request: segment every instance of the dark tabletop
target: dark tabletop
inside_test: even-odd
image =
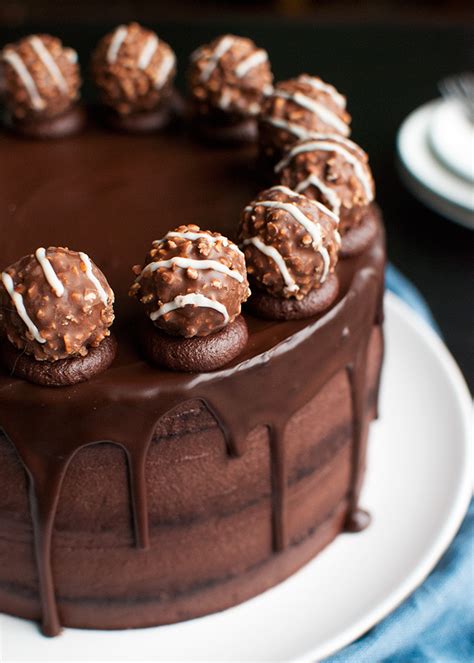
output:
[[[254,18],[216,21],[161,22],[159,26],[150,25],[172,45],[181,64],[192,49],[220,33],[229,31],[251,37],[269,51],[276,80],[291,77],[303,71],[320,75],[347,95],[349,110],[353,118],[353,138],[368,151],[376,179],[378,199],[383,209],[387,230],[389,259],[415,283],[426,298],[440,327],[448,346],[458,362],[470,386],[474,388],[473,316],[474,254],[474,233],[445,220],[416,201],[403,187],[397,174],[395,159],[395,141],[397,129],[405,117],[417,106],[437,96],[436,82],[445,75],[472,68],[473,31],[467,27],[406,25],[317,25],[309,20],[303,24],[280,19]],[[57,26],[49,24],[46,29],[64,39],[67,44],[76,47],[84,64],[98,37],[113,26]],[[0,30],[1,44],[29,32],[45,30],[45,26],[29,25],[14,31]],[[183,65],[178,79],[183,83]],[[92,93],[86,83],[86,96]]]

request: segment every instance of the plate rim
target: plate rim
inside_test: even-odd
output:
[[[459,206],[438,195],[431,189],[422,183],[406,166],[398,154],[397,166],[398,172],[400,177],[407,188],[418,201],[437,214],[461,226],[470,230],[474,230],[474,213],[467,209]]]
[[[421,585],[440,559],[454,538],[463,520],[471,499],[472,491],[470,471],[473,459],[472,445],[469,443],[472,412],[472,401],[467,385],[456,362],[436,332],[407,304],[394,294],[387,291],[385,295],[385,305],[428,344],[439,362],[443,365],[445,375],[454,391],[459,408],[459,415],[463,430],[462,450],[466,459],[465,469],[460,478],[448,517],[442,525],[429,550],[399,585],[393,591],[359,619],[329,640],[315,646],[291,659],[292,663],[308,663],[323,659],[339,651],[356,640],[391,613]],[[70,659],[74,660],[95,661],[95,659]],[[30,660],[26,658],[6,660]]]
[[[458,113],[461,117],[461,122],[464,121],[471,131],[470,123],[462,106],[458,100],[453,97],[443,99],[443,103],[438,104],[433,110],[431,121],[431,130],[428,139],[430,148],[437,159],[460,178],[467,182],[470,186],[474,186],[474,164],[471,158],[469,172],[454,159],[444,153],[444,147],[440,140],[440,135],[445,133],[442,131],[434,131],[439,128],[437,124],[442,122],[441,118],[448,121],[457,120],[455,114]],[[455,113],[452,118],[448,115]]]
[[[341,634],[335,637],[323,646],[318,646],[297,658],[293,659],[292,663],[308,663],[323,659],[338,652],[361,637],[393,612],[415,591],[420,587],[440,560],[457,534],[467,512],[472,496],[472,484],[469,468],[472,467],[473,457],[472,446],[469,442],[469,432],[472,414],[472,403],[469,390],[459,367],[445,344],[427,322],[394,293],[387,291],[385,295],[385,303],[409,324],[428,344],[445,367],[459,404],[462,419],[464,450],[467,461],[449,517],[443,524],[436,539],[429,552],[394,591],[379,604]]]
[[[430,137],[426,136],[426,154],[433,162],[433,167],[445,171],[445,177],[457,180],[465,186],[469,203],[465,200],[463,204],[458,196],[453,197],[439,193],[426,179],[413,164],[406,144],[414,123],[424,117],[424,132],[427,132],[430,118],[443,101],[438,98],[426,102],[407,115],[399,127],[396,137],[396,153],[399,166],[401,166],[403,179],[414,195],[433,210],[455,222],[472,229],[474,225],[474,198],[468,192],[472,187],[467,181],[447,168],[445,164],[437,160],[432,151],[428,142]]]

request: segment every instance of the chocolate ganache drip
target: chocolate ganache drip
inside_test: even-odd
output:
[[[382,227],[377,208],[372,203],[367,211],[377,226],[377,237],[364,253],[338,262],[334,270],[342,286],[337,300],[328,311],[308,319],[268,323],[244,313],[249,330],[249,342],[239,358],[214,372],[182,373],[160,370],[147,364],[130,342],[130,331],[120,327],[116,330],[120,349],[131,358],[83,383],[58,389],[39,388],[0,372],[0,426],[18,453],[28,478],[43,633],[52,637],[61,631],[61,617],[58,609],[52,555],[54,524],[64,478],[75,455],[86,446],[108,441],[124,450],[128,465],[130,500],[136,547],[145,550],[150,546],[149,515],[145,468],[148,451],[161,418],[187,401],[200,400],[212,414],[221,429],[230,458],[245,455],[249,434],[258,427],[267,428],[271,455],[273,552],[278,553],[290,545],[288,522],[288,468],[285,445],[285,434],[289,420],[341,370],[347,373],[352,405],[352,468],[348,490],[347,529],[353,529],[366,457],[367,395],[366,361],[368,342],[374,326],[382,323],[381,307],[385,253]],[[103,211],[108,194],[122,201],[116,191],[123,188],[123,173],[113,159],[123,159],[128,143],[116,150],[111,140],[107,145],[107,159],[96,162],[102,190],[86,189],[80,172],[72,173],[78,179],[76,204],[91,203]],[[62,192],[63,155],[57,167],[58,152],[51,146],[44,162],[55,166],[55,177],[32,197],[20,188],[27,210],[47,209],[54,225],[56,209],[61,210],[61,199],[53,206],[59,186]],[[151,143],[140,143],[139,158],[135,159],[134,196],[146,206],[147,178],[161,149]],[[112,227],[119,254],[130,247],[120,235],[120,225],[113,216],[118,203],[104,220],[104,234],[90,240],[101,250],[108,245]],[[305,96],[315,96],[314,89],[332,97],[334,112],[346,128],[348,121],[339,96],[320,81],[303,81]],[[220,174],[219,164],[229,165],[225,156],[203,154],[211,183],[219,174],[229,186],[229,201],[234,203],[238,196],[227,173]],[[168,146],[161,159],[168,159],[176,170],[175,153],[181,148],[180,183],[190,174],[188,165],[190,150],[183,141],[179,148]],[[292,115],[301,112],[293,91],[282,88],[274,100],[285,100],[285,122],[293,121]],[[201,201],[199,173],[192,175],[188,197]],[[95,154],[94,145],[101,139],[93,132],[87,137],[87,155]],[[227,213],[219,195],[213,202],[218,219]],[[43,164],[44,153],[30,152],[32,165]],[[267,125],[281,129],[280,118],[271,114]],[[7,256],[15,242],[6,237],[4,251]],[[206,203],[198,210],[197,220],[207,212]],[[314,104],[304,112],[314,119]],[[112,278],[122,279],[118,267]],[[16,152],[23,156],[21,145]],[[25,176],[25,189],[30,182]]]
[[[27,417],[21,417],[6,397],[0,401],[0,415],[5,432],[15,446],[26,469],[30,482],[30,501],[33,523],[44,634],[52,636],[60,631],[60,622],[55,599],[53,571],[51,565],[51,544],[55,515],[64,476],[73,457],[84,446],[102,441],[114,442],[125,450],[129,466],[131,499],[137,546],[145,549],[149,544],[148,516],[144,462],[159,419],[185,400],[200,399],[215,417],[225,437],[229,454],[239,456],[245,453],[248,434],[261,425],[268,427],[272,456],[273,528],[274,551],[283,550],[288,544],[285,497],[287,484],[284,439],[285,427],[291,416],[314,396],[336,372],[347,366],[353,401],[353,471],[351,479],[349,516],[356,509],[365,457],[363,422],[365,418],[365,355],[368,339],[378,311],[380,289],[380,265],[383,261],[383,250],[373,250],[372,263],[358,271],[347,294],[325,315],[311,322],[267,352],[248,357],[238,366],[206,374],[176,375],[173,380],[156,380],[153,374],[144,376],[139,384],[132,384],[128,376],[105,391],[102,376],[84,386],[66,388],[69,397],[76,399],[75,408],[68,407],[65,397],[60,404],[52,391],[46,391],[43,401],[32,405]]]

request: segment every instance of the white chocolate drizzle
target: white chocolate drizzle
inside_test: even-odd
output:
[[[195,62],[201,57],[203,50],[203,46],[201,46],[197,48],[191,53],[190,58],[191,62]]]
[[[310,174],[306,179],[302,181],[295,187],[295,191],[299,193],[306,191],[311,185],[317,189],[324,195],[334,214],[339,214],[341,204],[341,200],[337,193],[314,174]]]
[[[257,102],[253,102],[249,105],[248,110],[249,115],[255,116],[259,114],[261,109],[261,105]]]
[[[163,304],[158,310],[151,313],[149,318],[154,321],[169,312],[189,305],[198,307],[211,308],[221,313],[224,318],[224,324],[228,323],[230,318],[227,309],[224,304],[218,302],[198,293],[191,293],[184,295],[178,295],[175,299],[170,302]]]
[[[325,205],[319,201],[315,200],[311,200],[320,210],[321,211],[328,216],[337,224],[339,224],[340,219],[338,214],[337,214],[330,209]]]
[[[284,281],[287,289],[290,292],[295,292],[299,291],[299,287],[291,275],[287,267],[283,257],[276,248],[265,244],[259,237],[257,236],[244,240],[243,244],[245,245],[252,244],[262,253],[273,260],[277,266]]]
[[[219,61],[222,56],[231,48],[235,41],[234,37],[228,35],[225,36],[219,41],[205,66],[202,71],[200,77],[203,82],[207,82],[211,76]]]
[[[144,70],[148,67],[150,63],[152,58],[158,47],[159,42],[156,35],[150,35],[147,40],[139,56],[137,65],[139,69]]]
[[[346,100],[344,96],[337,91],[335,87],[322,81],[321,79],[304,74],[303,74],[298,77],[298,80],[305,83],[309,85],[314,89],[325,93],[329,95],[333,100],[340,108],[345,109],[346,107]]]
[[[323,245],[323,240],[319,224],[308,218],[295,204],[281,201],[255,201],[252,206],[245,207],[245,211],[249,212],[253,211],[253,207],[260,205],[267,208],[281,209],[288,213],[300,224],[305,228],[312,238],[312,248],[322,256],[324,266],[321,278],[321,283],[325,282],[330,266],[330,258],[327,250]],[[311,201],[324,213],[332,218],[338,224],[340,218],[325,206],[317,201]],[[277,190],[289,196],[299,195],[292,190],[284,185],[277,185],[271,188],[272,191]]]
[[[3,58],[16,72],[24,86],[29,96],[33,106],[37,110],[42,110],[45,106],[45,102],[40,95],[33,78],[27,68],[22,59],[18,54],[11,50],[5,50],[3,53]]]
[[[268,60],[268,55],[266,51],[262,49],[255,52],[243,60],[237,65],[235,69],[235,73],[238,78],[242,78],[250,71]]]
[[[123,25],[118,27],[115,31],[109,46],[106,57],[109,64],[113,64],[116,60],[118,56],[119,50],[126,38],[128,33],[128,28]]]
[[[315,205],[325,214],[329,216],[334,220],[336,224],[339,224],[339,216],[322,203],[316,200],[311,200],[311,203]],[[294,196],[298,193],[287,186],[283,185],[275,185],[270,189],[274,190],[278,190],[284,193],[289,196]]]
[[[263,121],[275,127],[286,131],[291,134],[292,134],[301,139],[309,138],[313,136],[315,132],[311,132],[304,128],[298,125],[291,123],[279,118],[274,118],[267,116],[263,116]]]
[[[352,142],[342,140],[339,138],[324,136],[320,138],[315,138],[311,141],[306,143],[294,146],[287,154],[277,165],[274,169],[278,172],[289,164],[293,158],[299,154],[305,153],[313,150],[316,151],[320,150],[322,151],[335,152],[342,155],[352,166],[355,174],[359,181],[369,202],[373,199],[373,191],[371,179],[360,159],[348,149]]]
[[[21,294],[15,291],[13,281],[11,277],[8,273],[4,272],[1,275],[1,279],[4,286],[13,303],[18,314],[29,331],[34,340],[41,344],[46,343],[46,339],[42,337],[38,329],[29,316],[24,305],[23,298]]]
[[[312,204],[314,204],[325,214],[329,216],[338,224],[339,222],[339,216],[328,208],[327,206],[316,200],[311,200]],[[295,196],[296,190],[293,190],[287,186],[283,185],[274,185],[271,190],[278,190],[284,193],[289,196]]]
[[[84,263],[86,270],[86,275],[89,280],[93,283],[103,304],[107,306],[108,300],[108,294],[102,286],[99,280],[93,272],[92,264],[90,259],[88,255],[82,252],[79,252],[80,259]]]
[[[311,235],[314,247],[319,247],[321,243],[321,234],[319,226],[305,215],[295,204],[280,201],[266,200],[264,201],[256,201],[255,206],[261,206],[267,208],[281,209],[291,215],[295,221],[304,227],[307,232]]]
[[[35,256],[43,271],[45,277],[50,286],[57,297],[62,297],[65,291],[64,286],[57,276],[51,263],[47,257],[45,248],[41,247],[35,251]]]
[[[193,259],[177,256],[166,260],[154,261],[145,266],[138,278],[140,279],[144,276],[152,273],[161,268],[170,268],[175,265],[183,269],[209,270],[213,270],[227,275],[242,284],[244,277],[237,270],[233,270],[217,260],[205,260]]]
[[[232,98],[232,96],[229,89],[225,89],[221,95],[218,101],[218,105],[221,109],[226,110],[229,108]]]
[[[321,246],[319,250],[319,252],[323,260],[323,271],[320,280],[321,283],[324,283],[328,275],[330,267],[330,259],[328,251],[326,248]]]
[[[76,64],[78,61],[78,55],[77,53],[74,49],[70,48],[66,48],[64,52],[68,60],[71,64]]]
[[[172,69],[175,64],[176,59],[174,53],[170,51],[163,54],[163,58],[161,62],[156,75],[154,84],[156,89],[161,89],[165,84]]]
[[[276,89],[274,92],[274,96],[293,102],[317,116],[321,121],[337,130],[342,134],[346,136],[351,132],[349,126],[334,113],[323,104],[314,100],[300,92],[289,93],[283,90]]]
[[[67,94],[69,90],[68,85],[60,69],[51,54],[47,49],[41,39],[37,36],[33,36],[29,40],[32,47],[42,62],[56,86],[62,93]]]

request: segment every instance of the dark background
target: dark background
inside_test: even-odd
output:
[[[437,81],[445,75],[472,68],[474,51],[471,4],[460,0],[445,2],[345,1],[321,2],[289,0],[277,2],[193,2],[186,0],[163,3],[146,0],[139,2],[94,2],[90,0],[60,2],[27,0],[0,0],[0,44],[34,31],[46,31],[59,35],[67,44],[77,48],[84,68],[91,50],[100,36],[119,22],[136,19],[155,29],[176,51],[180,65],[179,83],[183,84],[186,58],[195,47],[221,33],[229,31],[251,37],[269,51],[276,80],[292,77],[303,71],[318,75],[337,86],[348,98],[348,108],[353,117],[353,136],[369,153],[377,184],[378,199],[384,211],[387,228],[389,259],[417,285],[427,300],[446,340],[470,385],[474,389],[473,315],[474,257],[474,233],[448,221],[419,204],[402,186],[396,170],[395,143],[397,129],[405,117],[417,106],[437,96]],[[92,94],[86,81],[85,96]]]

